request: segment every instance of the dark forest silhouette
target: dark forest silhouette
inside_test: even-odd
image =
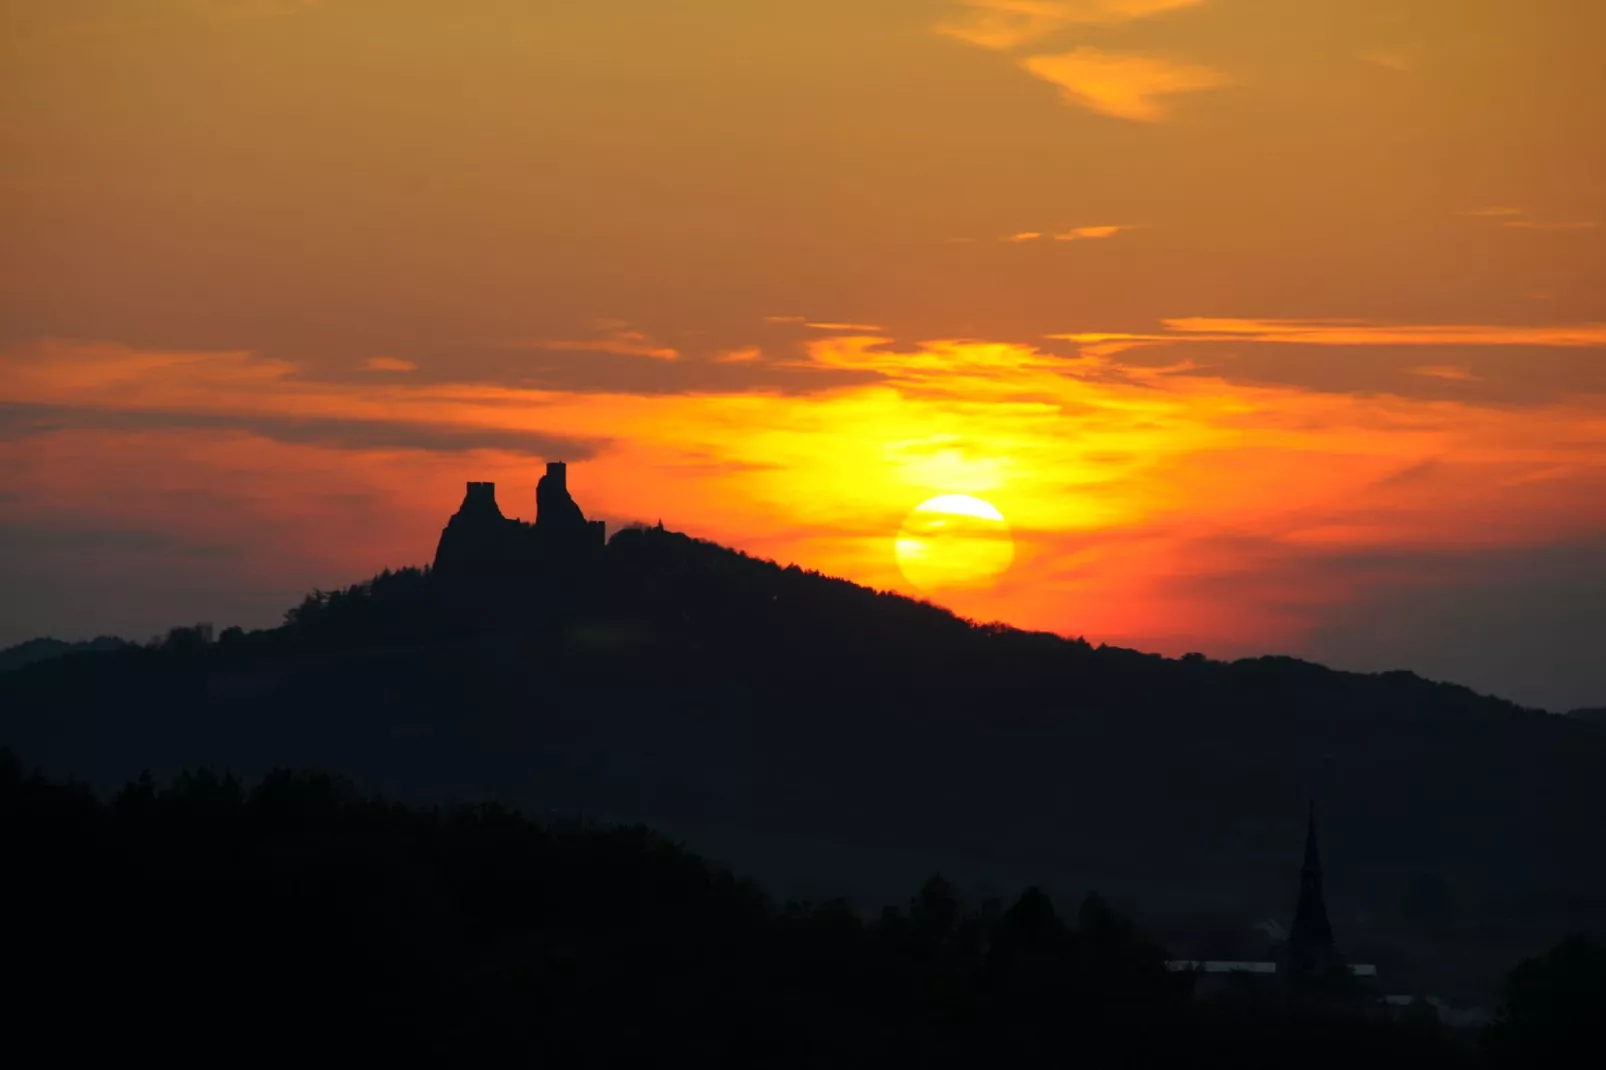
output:
[[[865,919],[842,903],[782,903],[642,827],[538,823],[496,806],[418,809],[388,802],[328,776],[277,771],[249,788],[233,777],[189,772],[162,786],[143,776],[104,802],[85,788],[28,774],[9,751],[0,752],[0,788],[14,924],[6,964],[16,992],[8,1040],[19,1048],[42,1039],[55,1060],[156,1050],[182,1065],[218,1055],[250,1063],[299,1058],[590,1065],[868,1066],[1208,1066],[1269,1067],[1351,1067],[1363,1058],[1393,1065],[1561,1066],[1592,1048],[1606,959],[1598,945],[1574,940],[1512,971],[1504,1019],[1481,1040],[1449,1037],[1428,1014],[1387,1022],[1361,1006],[1191,996],[1192,975],[1167,971],[1160,946],[1094,894],[1067,918],[1041,889],[969,907],[943,878],[932,877],[905,903]],[[82,1026],[59,1029],[63,1012]]]
[[[1350,948],[1425,991],[1492,981],[1513,963],[1572,933],[1606,931],[1606,860],[1590,848],[1606,815],[1606,731],[1584,719],[1547,715],[1405,673],[1351,674],[1274,656],[1224,664],[1197,655],[1175,660],[964,619],[926,603],[752,557],[660,527],[626,528],[605,541],[556,480],[540,500],[560,521],[552,533],[502,516],[491,492],[471,493],[444,534],[434,567],[388,571],[343,590],[313,592],[273,629],[182,627],[147,645],[61,652],[0,676],[0,739],[54,776],[77,776],[105,797],[147,768],[161,779],[209,766],[257,780],[280,768],[331,768],[399,803],[324,802],[344,815],[329,827],[354,860],[418,829],[500,811],[427,809],[450,800],[496,800],[527,812],[653,824],[791,897],[849,897],[862,913],[940,869],[959,887],[1044,885],[1081,894],[1094,888],[1148,920],[1173,954],[1204,957],[1194,942],[1227,919],[1287,918],[1307,799],[1321,795],[1332,919]],[[84,865],[107,865],[149,895],[151,875],[123,870],[126,801],[97,810],[82,792],[31,782],[28,798],[61,802],[46,823],[70,820],[111,855],[82,852]],[[852,957],[885,946],[892,930],[824,907],[797,913],[753,906],[764,934],[807,932],[803,947],[831,947],[832,923],[853,934],[849,974],[883,969]],[[217,786],[223,809],[196,864],[256,842],[243,788]],[[470,925],[451,908],[416,937],[475,977],[502,977],[456,943]],[[922,1008],[874,1043],[945,1046]],[[94,939],[133,940],[149,964],[162,944],[103,923]],[[858,1006],[831,1029],[866,1037]],[[175,800],[212,790],[204,776],[171,789]],[[299,796],[331,789],[276,773]],[[403,852],[373,864],[429,869]],[[1142,1014],[1179,1014],[1163,992]],[[407,898],[383,910],[427,910]]]

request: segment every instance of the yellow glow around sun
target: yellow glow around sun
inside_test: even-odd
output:
[[[909,582],[924,592],[989,587],[1010,567],[1014,558],[1014,544],[1006,519],[991,503],[967,495],[949,494],[932,498],[915,507],[902,524],[894,545],[898,566]]]

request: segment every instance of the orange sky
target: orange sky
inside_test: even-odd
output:
[[[613,523],[648,520],[879,586],[909,590],[893,561],[894,534],[911,507],[936,494],[973,494],[997,505],[1017,537],[1014,564],[994,588],[942,597],[961,613],[1172,653],[1291,652],[1361,669],[1408,667],[1556,709],[1606,699],[1606,142],[1594,128],[1606,96],[1606,6],[1556,0],[935,0],[532,4],[524,0],[0,0],[0,644],[38,634],[147,633],[184,619],[265,625],[302,592],[426,558],[466,479],[496,479],[505,512],[529,517],[542,460],[567,457],[580,504]]]

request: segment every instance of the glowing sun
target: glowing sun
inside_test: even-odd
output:
[[[922,591],[989,587],[1012,565],[1015,546],[1006,519],[991,503],[967,495],[949,494],[932,498],[916,506],[905,519],[896,537],[895,552],[898,566],[909,582]]]

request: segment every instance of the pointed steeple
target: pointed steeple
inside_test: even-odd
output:
[[[1309,810],[1306,843],[1300,877],[1299,894],[1288,941],[1296,971],[1305,972],[1324,967],[1334,959],[1334,939],[1325,903],[1314,805],[1312,801]]]

